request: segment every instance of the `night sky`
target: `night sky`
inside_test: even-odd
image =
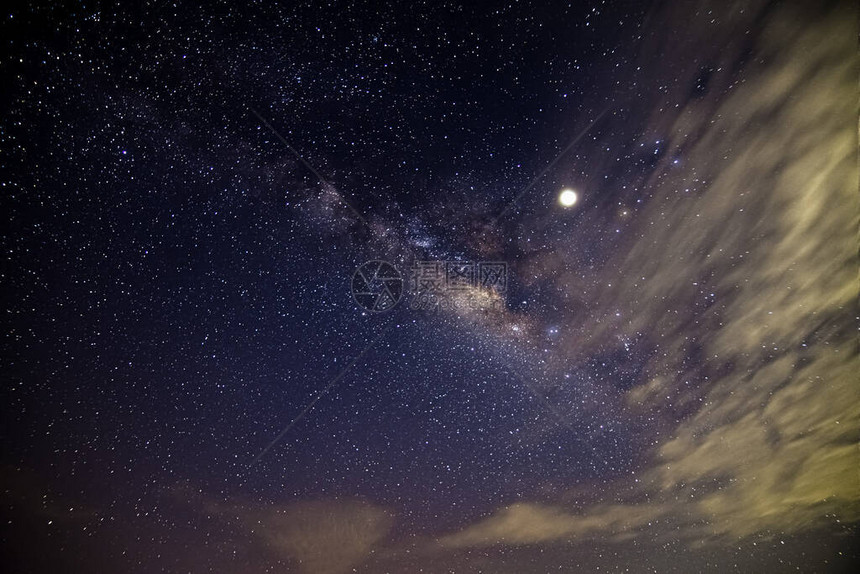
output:
[[[0,209],[2,213],[2,449],[0,463],[3,572],[429,573],[634,572],[850,572],[860,564],[860,401],[858,343],[858,9],[854,2],[748,1],[443,2],[203,3],[164,0],[114,6],[101,2],[20,4],[1,13]],[[444,285],[421,280],[431,267],[442,270]],[[482,276],[494,263],[504,275]]]

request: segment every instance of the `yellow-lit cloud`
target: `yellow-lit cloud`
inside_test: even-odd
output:
[[[378,507],[359,501],[329,501],[301,502],[281,508],[259,508],[251,518],[257,532],[271,550],[290,557],[298,564],[301,571],[310,574],[337,574],[350,571],[366,559],[373,547],[387,534],[392,522],[391,516]]]
[[[310,574],[339,574],[352,571],[366,560],[389,533],[394,521],[393,514],[378,506],[361,499],[331,499],[303,500],[290,503],[267,503],[242,500],[223,502],[207,495],[187,484],[178,484],[172,489],[174,496],[201,512],[219,517],[221,521],[249,534],[272,558],[289,563],[300,572]]]
[[[488,519],[459,532],[440,538],[439,543],[446,547],[454,548],[498,544],[518,545],[567,540],[598,533],[623,538],[630,536],[637,529],[665,513],[666,509],[658,505],[644,504],[635,506],[619,505],[603,505],[592,507],[584,514],[576,514],[548,505],[524,503],[517,503],[503,509]]]
[[[576,326],[578,353],[598,348],[613,337],[647,332],[660,348],[646,370],[652,378],[628,392],[626,406],[637,414],[683,412],[668,438],[661,438],[642,473],[640,502],[590,506],[573,512],[565,503],[519,504],[498,510],[493,516],[439,539],[448,547],[535,543],[564,540],[599,532],[608,536],[628,536],[654,520],[669,516],[697,526],[685,531],[692,543],[770,531],[799,532],[833,521],[860,521],[860,399],[856,373],[860,372],[854,318],[858,292],[857,8],[845,3],[823,16],[813,9],[787,5],[769,16],[743,74],[722,91],[698,101],[678,93],[678,110],[654,115],[654,127],[670,133],[666,146],[684,148],[684,167],[665,166],[649,183],[655,196],[636,216],[636,241],[605,269],[592,292],[584,295],[592,308],[622,310],[623,321],[609,322],[599,317]],[[697,345],[699,359],[691,364],[685,359],[691,344]]]

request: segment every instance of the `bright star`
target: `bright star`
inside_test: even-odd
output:
[[[562,206],[566,207],[570,207],[574,205],[577,201],[578,197],[575,191],[571,189],[564,189],[559,196],[559,201]]]

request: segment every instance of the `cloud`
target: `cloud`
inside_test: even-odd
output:
[[[603,505],[591,508],[586,514],[579,515],[567,512],[552,506],[519,502],[501,510],[493,516],[462,531],[440,538],[439,543],[446,547],[455,548],[481,546],[496,544],[519,545],[568,540],[596,533],[614,535],[620,538],[630,536],[637,529],[664,514],[666,510],[658,505],[645,504],[633,506],[623,505]]]
[[[173,496],[208,516],[217,516],[219,520],[235,529],[237,539],[246,539],[249,547],[260,546],[274,559],[292,564],[301,572],[316,574],[338,574],[351,571],[367,560],[389,533],[394,522],[393,514],[378,506],[361,499],[329,499],[305,500],[288,503],[267,503],[256,501],[234,499],[226,502],[212,498],[190,484],[180,483],[172,488]]]
[[[317,574],[336,574],[349,571],[366,559],[376,545],[388,532],[392,523],[392,517],[380,508],[362,501],[352,500],[343,501],[321,500],[300,502],[281,508],[260,508],[250,513],[248,523],[254,525],[254,531],[273,552],[288,556],[298,563],[302,572]]]
[[[537,544],[593,534],[625,535],[654,520],[670,517],[692,525],[686,534],[690,542],[746,536],[767,531],[801,532],[832,521],[860,521],[860,404],[855,374],[860,371],[853,314],[858,294],[857,98],[856,7],[844,4],[819,13],[810,7],[786,6],[763,15],[765,24],[740,75],[709,97],[695,101],[679,92],[667,98],[687,102],[672,113],[654,114],[654,131],[667,130],[668,149],[683,150],[683,166],[663,165],[648,183],[655,196],[636,216],[635,241],[603,270],[587,298],[590,309],[619,309],[624,320],[608,321],[595,314],[567,330],[577,334],[576,347],[589,353],[621,334],[634,338],[645,332],[657,350],[646,369],[647,378],[627,393],[624,406],[634,415],[672,421],[670,440],[655,434],[656,449],[639,475],[646,502],[594,505],[572,513],[564,502],[512,505],[439,541],[453,547],[499,544]],[[559,283],[577,283],[572,275]]]
[[[769,529],[794,532],[820,525],[823,521],[837,518],[847,523],[860,519],[860,463],[856,441],[860,420],[855,377],[860,367],[858,360],[846,361],[854,345],[847,344],[823,354],[792,375],[791,358],[785,358],[761,370],[748,380],[738,382],[736,394],[711,402],[691,419],[677,428],[676,437],[660,448],[658,465],[652,470],[663,492],[672,492],[692,505],[710,522],[713,534],[742,536]]]

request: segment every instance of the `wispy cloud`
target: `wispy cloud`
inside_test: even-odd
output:
[[[246,499],[223,501],[203,493],[187,484],[181,483],[171,489],[175,498],[183,501],[198,512],[218,517],[220,521],[238,530],[266,552],[274,560],[290,564],[302,572],[310,574],[341,574],[361,565],[387,536],[394,523],[394,516],[390,511],[362,499],[342,498],[331,498],[280,503],[268,503]]]
[[[671,114],[655,115],[654,129],[668,130],[668,147],[683,150],[683,166],[667,165],[653,177],[654,198],[637,216],[636,241],[607,267],[589,300],[593,307],[622,310],[623,322],[592,321],[569,331],[589,334],[576,342],[578,350],[596,348],[619,334],[646,333],[660,350],[645,370],[652,376],[628,392],[625,406],[634,414],[681,412],[668,439],[659,439],[648,465],[639,473],[641,501],[591,506],[573,512],[566,503],[518,504],[500,509],[490,517],[440,539],[447,547],[532,543],[570,539],[597,532],[624,537],[664,516],[698,525],[686,531],[690,542],[748,535],[763,531],[798,532],[827,522],[860,520],[860,457],[857,444],[860,418],[856,372],[860,372],[853,311],[857,297],[857,98],[856,9],[845,4],[823,15],[800,7],[785,7],[770,14],[742,73],[727,87],[702,100],[688,101]],[[692,347],[698,360],[689,361]]]

